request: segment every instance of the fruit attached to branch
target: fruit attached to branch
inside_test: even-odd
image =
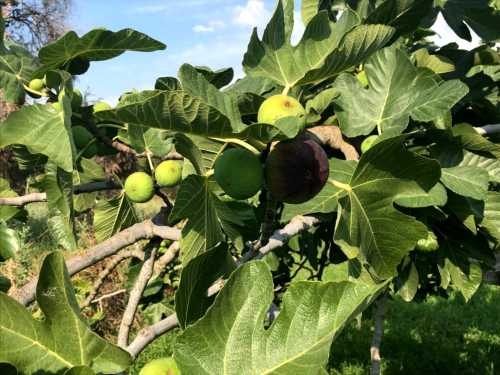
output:
[[[294,98],[286,95],[278,94],[280,95],[275,95],[265,100],[260,107],[258,113],[258,122],[261,123],[274,124],[276,120],[284,117],[293,116],[299,116],[299,133],[306,127],[306,120],[305,111],[302,105]]]
[[[125,182],[125,192],[128,197],[133,201],[139,203],[143,203],[147,202],[152,199],[155,193],[155,186],[154,182],[151,177],[147,174],[143,172],[136,172],[130,175],[129,175]]]
[[[78,89],[74,88],[73,89],[73,96],[71,102],[71,106],[73,110],[76,110],[81,107],[81,106],[83,102],[83,98],[81,93]],[[65,90],[62,90],[59,95],[58,98],[59,102],[62,102],[62,99],[65,94]]]
[[[369,150],[378,137],[378,135],[371,135],[364,140],[361,145],[361,152],[364,153]]]
[[[181,373],[174,359],[170,357],[162,358],[154,360],[145,365],[140,372],[139,375],[180,375]]]
[[[251,152],[245,149],[234,148],[224,151],[216,160],[214,166],[214,175],[217,182],[227,195],[235,199],[247,199],[252,197],[261,189],[264,175],[262,165],[257,157]]]
[[[36,91],[42,91],[45,87],[45,83],[40,79],[33,79],[29,84],[29,88]]]
[[[76,148],[79,149],[83,149],[91,139],[92,137],[88,130],[84,127],[79,125],[71,128],[73,136],[73,140]]]
[[[96,103],[93,107],[93,109],[94,113],[100,111],[107,110],[111,109],[111,106],[109,104],[102,102],[98,103]]]
[[[267,187],[273,196],[286,203],[293,204],[300,204],[308,201],[317,195],[322,189],[326,183],[329,176],[329,167],[328,158],[324,150],[314,141],[300,137],[293,139],[279,142],[268,156],[265,165],[265,178]]]
[[[179,185],[182,179],[182,167],[180,163],[174,160],[168,160],[159,164],[155,171],[155,177],[157,181],[161,186],[166,187],[173,187]]]

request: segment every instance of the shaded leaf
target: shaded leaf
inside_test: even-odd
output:
[[[417,291],[419,281],[417,269],[415,267],[412,260],[409,256],[405,256],[402,263],[398,267],[398,275],[396,279],[396,283],[398,290],[399,295],[407,302],[412,301]]]
[[[473,166],[466,165],[449,168],[442,168],[441,182],[449,189],[458,194],[476,199],[484,200],[488,189],[488,183],[489,177],[487,171]]]
[[[18,233],[14,230],[5,226],[0,224],[0,261],[3,262],[11,258],[20,250],[21,246],[21,242]]]
[[[106,174],[101,166],[90,159],[81,158],[73,172],[73,185],[79,185],[89,183],[102,181],[106,179]],[[83,212],[93,207],[98,191],[94,192],[78,194],[73,196],[74,207],[76,211]]]

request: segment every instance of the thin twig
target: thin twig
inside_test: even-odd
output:
[[[144,256],[144,262],[137,280],[134,287],[130,293],[129,300],[122,319],[118,336],[117,345],[123,348],[128,347],[128,341],[131,328],[139,303],[149,280],[153,274],[153,270],[156,254],[161,242],[161,238],[153,238],[147,246]]]
[[[106,294],[96,299],[91,301],[91,303],[96,303],[100,302],[105,299],[108,298],[112,297],[119,294],[127,292],[126,291],[126,289],[121,289],[112,293]]]
[[[89,294],[85,300],[79,304],[80,309],[82,309],[89,306],[93,301],[105,279],[114,269],[120,262],[131,257],[135,257],[143,260],[144,256],[143,252],[139,250],[129,250],[118,253],[112,261],[108,263],[105,269],[100,273],[98,278],[94,282],[94,284]]]

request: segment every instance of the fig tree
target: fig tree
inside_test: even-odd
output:
[[[71,102],[71,106],[73,110],[76,110],[81,107],[81,106],[83,102],[83,98],[81,93],[78,89],[74,88],[73,89],[73,96]],[[65,94],[65,90],[62,90],[59,95],[58,98],[59,102],[62,102],[62,98]]]
[[[143,203],[147,202],[152,199],[155,193],[155,186],[154,182],[151,177],[147,174],[143,172],[136,172],[130,175],[129,175],[125,182],[125,192],[128,197],[133,201],[139,203]]]
[[[84,148],[91,139],[92,137],[91,135],[85,127],[79,125],[71,128],[73,136],[74,143],[76,148],[80,149]]]
[[[378,137],[378,135],[371,135],[364,140],[361,145],[361,152],[364,153],[369,150]]]
[[[82,154],[82,157],[89,159],[93,158],[97,153],[97,147],[96,143],[92,143],[86,148]]]
[[[45,83],[40,79],[34,79],[30,81],[29,85],[30,89],[37,91],[42,91],[45,87]]]
[[[214,166],[214,172],[215,180],[229,197],[236,199],[247,199],[252,197],[261,189],[263,180],[263,170],[262,165],[257,157],[251,152],[245,149],[234,148],[224,151],[216,160]]]
[[[157,181],[161,186],[166,187],[173,187],[179,185],[182,179],[182,167],[178,161],[172,160],[168,160],[163,162],[159,165],[155,171],[155,176]]]
[[[329,167],[328,158],[324,150],[314,141],[302,137],[298,137],[294,139],[279,142],[268,156],[265,165],[265,179],[267,187],[271,194],[279,200],[291,204],[300,204],[308,201],[318,194],[327,182],[329,174]]]
[[[261,123],[274,124],[276,120],[284,117],[293,116],[299,116],[299,132],[305,128],[306,122],[305,109],[295,98],[280,94],[272,96],[264,101],[260,107],[258,113],[258,122]]]
[[[93,107],[93,109],[94,113],[100,111],[104,110],[108,110],[111,109],[110,105],[106,103],[102,102],[98,103],[96,103]]]
[[[180,375],[181,373],[174,359],[170,357],[162,358],[154,360],[145,365],[140,372],[139,375]]]

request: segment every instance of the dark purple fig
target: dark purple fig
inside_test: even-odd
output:
[[[328,158],[324,150],[315,141],[299,137],[292,140],[282,141],[278,143],[268,156],[265,165],[265,180],[268,189],[274,197],[286,203],[293,204],[300,204],[308,201],[317,195],[322,189],[328,180],[329,172],[329,167]]]

